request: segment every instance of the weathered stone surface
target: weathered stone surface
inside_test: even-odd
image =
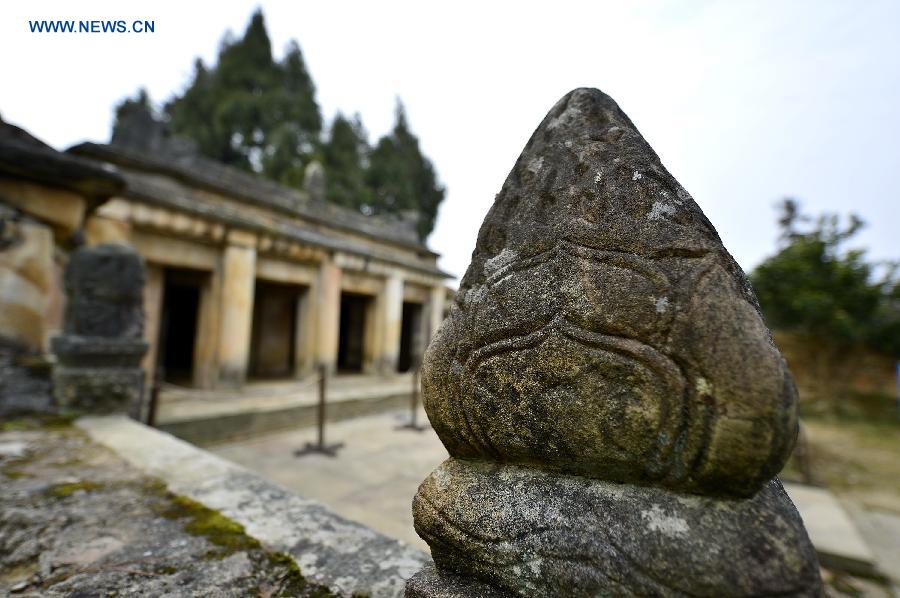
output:
[[[455,571],[523,596],[551,596],[564,587],[568,596],[627,595],[684,596],[727,596],[816,595],[821,591],[817,560],[799,515],[778,481],[773,479],[751,499],[720,499],[673,492],[665,489],[610,482],[523,467],[450,459],[433,472],[421,486],[413,505],[417,532],[431,544],[433,559],[440,570]]]
[[[145,375],[141,367],[73,367],[57,366],[53,372],[54,397],[60,407],[91,413],[130,413],[136,416],[143,396]]]
[[[510,598],[514,595],[471,579],[449,573],[438,573],[434,566],[429,565],[410,578],[406,585],[405,598],[458,598],[462,596],[469,598]]]
[[[52,351],[57,355],[57,361],[60,365],[83,367],[117,367],[138,366],[147,348],[148,343],[140,338],[89,337],[74,335],[55,336],[51,341]]]
[[[423,370],[424,403],[433,427],[452,456],[421,485],[412,507],[417,532],[430,545],[436,569],[421,571],[407,586],[408,597],[491,596],[489,589],[517,596],[818,596],[822,592],[817,559],[799,516],[775,476],[790,454],[797,432],[797,394],[787,366],[772,341],[747,280],[696,203],[661,164],[654,152],[615,102],[597,89],[576,89],[558,102],[533,134],[482,225],[473,257],[450,313],[426,352]]]
[[[143,330],[143,309],[142,296],[145,277],[143,258],[126,244],[104,244],[91,247],[82,247],[73,253],[67,266],[65,276],[67,303],[65,318],[65,332],[69,335],[130,338],[141,338]]]
[[[263,548],[236,523],[168,492],[161,481],[149,477],[108,450],[89,442],[85,435],[56,423],[51,428],[0,433],[0,596],[57,597],[143,596],[192,597],[260,596],[335,597],[333,592],[304,578],[290,557]]]
[[[50,365],[42,355],[28,351],[25,347],[0,339],[0,418],[36,412],[50,412],[54,410],[52,399],[50,375]]]
[[[299,496],[268,480],[171,436],[123,417],[85,417],[76,422],[93,440],[113,450],[137,469],[161,479],[174,491],[216,510],[244,526],[248,534],[256,538],[268,549],[289,554],[297,563],[308,580],[327,586],[341,596],[365,595],[374,598],[392,598],[403,595],[405,581],[428,562],[428,556],[416,548],[337,515],[319,502]]]
[[[142,399],[145,373],[139,364],[149,345],[143,338],[143,288],[145,277],[143,260],[132,248],[117,243],[78,248],[70,258],[65,274],[67,297],[64,334],[51,339],[51,348],[58,361],[53,374],[54,395],[59,406],[95,413],[127,412],[138,415]]]
[[[773,344],[746,279],[693,199],[663,167],[658,157],[613,100],[598,90],[577,89],[560,100],[533,134],[482,225],[473,257],[449,316],[427,351],[423,376],[424,403],[435,430],[453,456],[527,464],[540,463],[569,473],[727,495],[750,496],[781,469],[792,448],[797,430],[795,387],[784,361]]]

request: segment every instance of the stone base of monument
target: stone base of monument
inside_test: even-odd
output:
[[[434,566],[426,566],[406,582],[405,598],[458,598],[462,596],[469,598],[512,598],[516,596],[471,579],[468,579],[445,572],[438,572]]]
[[[507,592],[517,596],[678,595],[736,596],[765,595],[820,596],[822,589],[815,553],[798,514],[779,481],[772,480],[750,499],[718,498],[680,493],[656,487],[622,484],[526,467],[449,458],[422,483],[413,505],[417,533],[429,543],[437,571],[425,571],[410,582],[406,596],[503,596]],[[480,582],[500,592],[492,594]]]
[[[59,407],[94,413],[125,413],[136,414],[140,408],[143,395],[145,373],[139,364],[149,344],[141,339],[90,337],[74,335],[65,335],[51,339],[51,347],[58,361],[53,373],[54,396]]]

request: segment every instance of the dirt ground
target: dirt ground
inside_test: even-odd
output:
[[[839,496],[853,501],[867,508],[881,510],[900,515],[900,419],[875,421],[830,418],[822,417],[812,418],[806,417],[801,423],[808,446],[810,481],[814,484],[826,487]],[[802,466],[797,459],[793,459],[781,476],[792,481],[803,481]]]

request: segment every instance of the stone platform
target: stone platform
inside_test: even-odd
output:
[[[261,381],[248,383],[241,390],[204,390],[164,385],[160,393],[157,415],[157,427],[180,438],[201,446],[237,440],[268,433],[316,425],[318,399],[317,377],[310,376],[297,380]],[[412,374],[399,374],[391,376],[359,375],[337,375],[328,381],[327,402],[328,420],[332,422],[406,407],[411,399]]]
[[[386,598],[402,595],[404,582],[417,568],[430,561],[424,552],[338,515],[321,503],[301,496],[248,470],[170,436],[122,417],[94,417],[79,419],[76,423],[93,441],[110,449],[140,471],[160,479],[173,491],[218,512],[244,527],[247,534],[256,539],[267,549],[289,555],[309,581],[327,586],[338,595],[350,596],[357,593]]]
[[[161,432],[117,415],[34,426],[17,420],[0,424],[0,595],[45,596],[68,595],[132,595],[211,596],[242,595],[349,596],[359,593],[382,598],[402,597],[404,580],[429,560],[423,552],[338,516],[319,503],[296,495],[252,473]]]

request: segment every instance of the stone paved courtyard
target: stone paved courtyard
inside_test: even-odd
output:
[[[210,447],[212,452],[242,465],[306,497],[319,500],[339,514],[362,523],[378,531],[427,550],[427,545],[416,534],[413,528],[411,502],[420,483],[448,454],[431,428],[421,432],[394,429],[409,420],[409,411],[395,411],[329,424],[326,433],[327,443],[344,442],[345,446],[334,458],[316,454],[296,458],[293,452],[315,438],[315,427],[277,433],[254,439]],[[428,422],[423,410],[419,412],[419,422]]]

